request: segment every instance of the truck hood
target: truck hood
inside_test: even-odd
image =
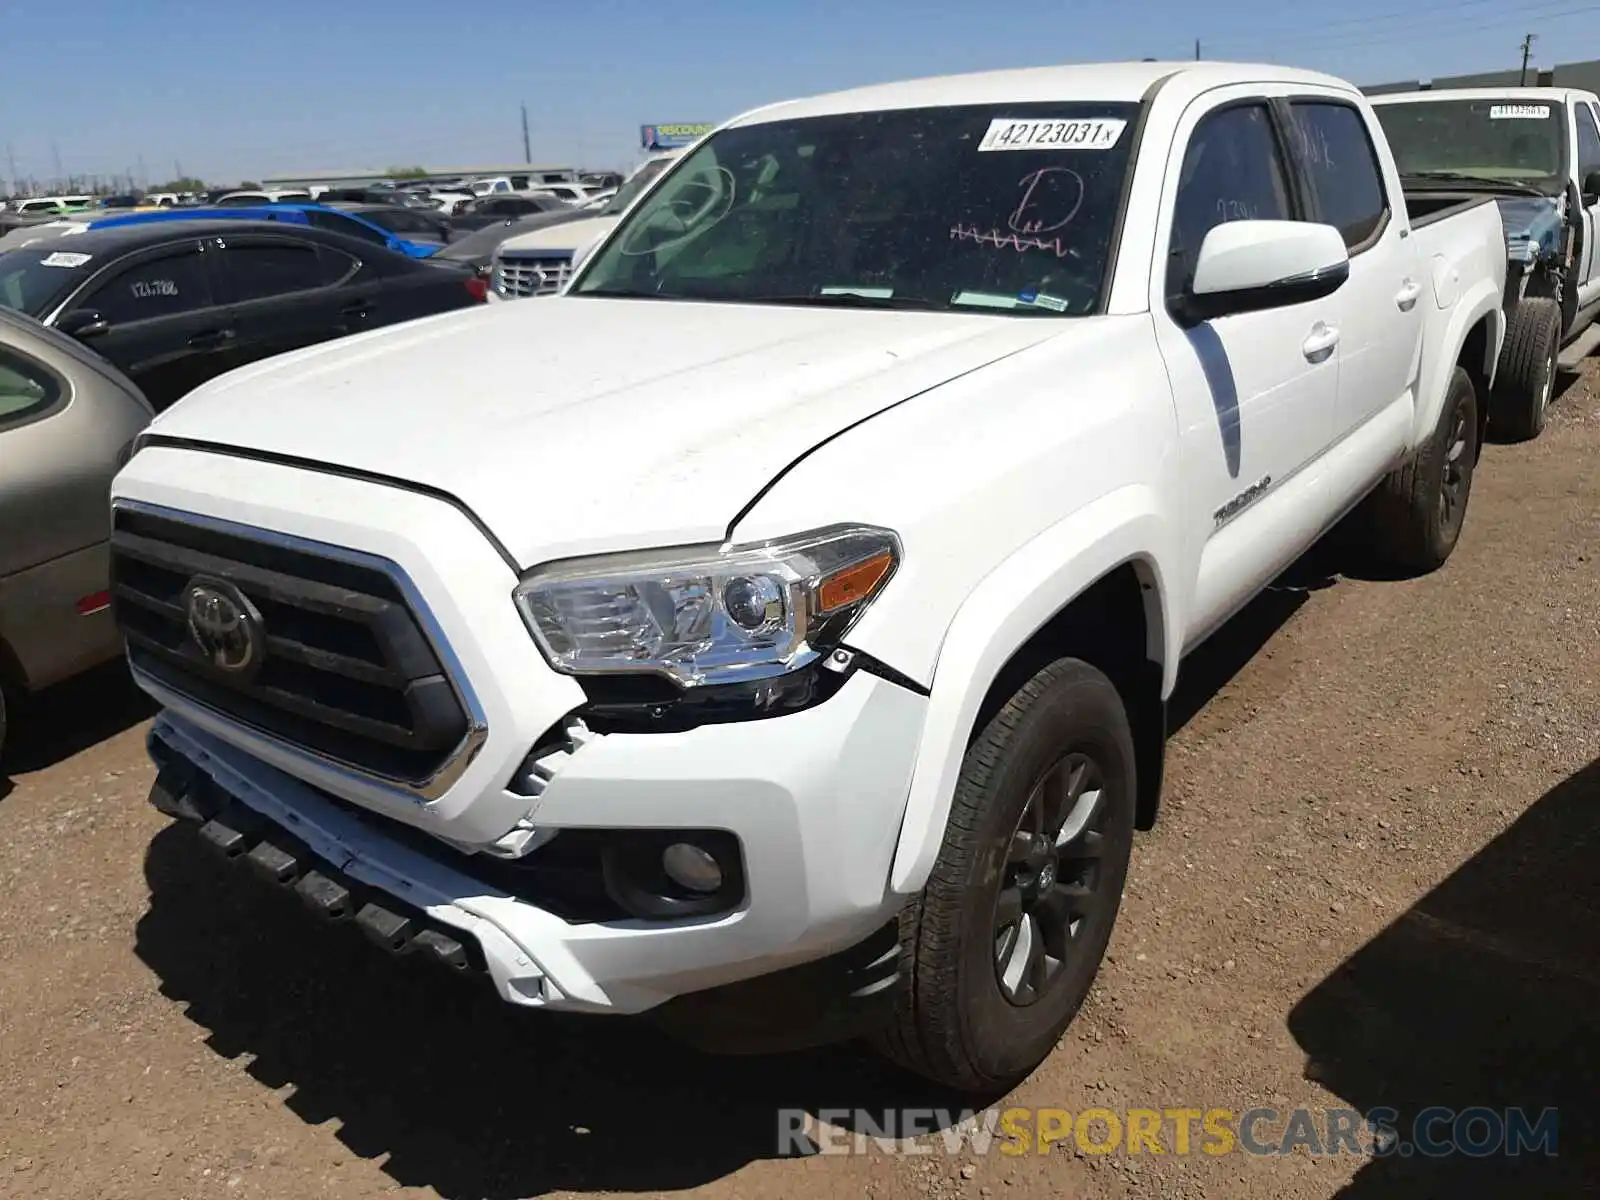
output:
[[[1512,260],[1529,261],[1542,257],[1555,258],[1559,254],[1565,225],[1562,200],[1551,198],[1518,195],[1497,197],[1496,202],[1501,218],[1509,256]]]
[[[642,300],[553,297],[471,309],[335,341],[231,372],[198,389],[156,419],[152,434],[253,450],[417,483],[453,496],[477,515],[522,567],[584,553],[720,541],[734,519],[770,481],[816,445],[890,406],[1049,338],[1093,340],[1099,320]]]

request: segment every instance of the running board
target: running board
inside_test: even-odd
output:
[[[1558,369],[1567,372],[1576,372],[1583,360],[1600,347],[1600,323],[1590,325],[1575,339],[1561,349],[1558,360]]]

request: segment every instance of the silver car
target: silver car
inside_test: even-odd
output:
[[[111,617],[108,588],[109,482],[154,413],[134,384],[118,370],[70,338],[0,306],[0,754],[4,748],[7,704],[120,654],[121,643]]]

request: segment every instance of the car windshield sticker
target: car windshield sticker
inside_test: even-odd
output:
[[[48,255],[41,260],[41,265],[50,267],[73,268],[79,267],[90,261],[92,255],[81,253],[56,251]]]
[[[1503,104],[1490,106],[1489,114],[1490,120],[1513,119],[1548,119],[1551,113],[1550,105],[1516,104]]]
[[[1125,119],[1080,119],[1074,120],[994,118],[976,149],[982,151],[1061,150],[1107,150],[1116,145],[1127,124]]]

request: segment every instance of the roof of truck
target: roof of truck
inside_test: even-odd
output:
[[[1370,98],[1374,105],[1401,103],[1417,103],[1433,101],[1477,100],[1490,99],[1496,100],[1562,102],[1573,96],[1595,99],[1595,93],[1582,89],[1566,87],[1531,87],[1508,84],[1497,87],[1492,86],[1414,91],[1378,95]]]
[[[1348,82],[1322,73],[1273,65],[1179,60],[1173,61],[1094,63],[994,71],[927,78],[869,86],[774,104],[747,112],[729,123],[738,125],[842,113],[973,104],[1063,101],[1137,102],[1160,80],[1181,77],[1196,91],[1232,83],[1262,81],[1295,83],[1355,90]]]

